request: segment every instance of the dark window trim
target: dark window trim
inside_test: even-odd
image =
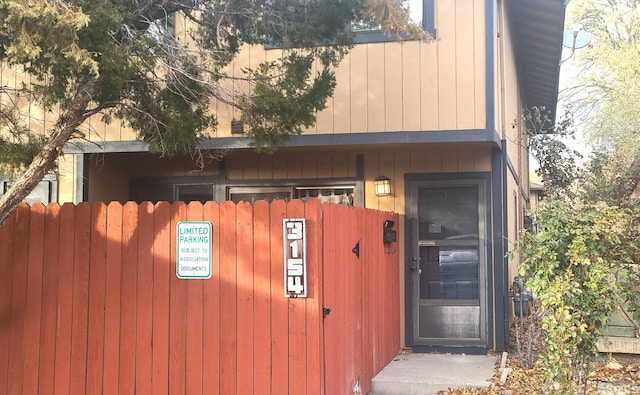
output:
[[[343,186],[354,186],[356,198],[354,202],[354,206],[364,206],[364,182],[362,177],[325,178],[309,179],[280,179],[258,180],[225,180],[224,178],[216,176],[173,176],[163,177],[159,177],[142,177],[130,178],[129,183],[139,186],[150,185],[165,185],[173,187],[173,197],[175,202],[178,187],[188,185],[212,185],[213,189],[213,197],[215,201],[220,202],[227,200],[227,192],[229,188],[253,188],[257,187],[272,188],[287,188],[304,187]]]
[[[230,188],[253,188],[257,187],[272,188],[291,188],[292,190],[297,187],[315,187],[319,188],[326,187],[330,187],[353,186],[355,190],[355,197],[354,206],[364,207],[364,182],[362,178],[358,177],[345,177],[343,178],[328,178],[306,179],[283,179],[261,180],[226,180],[220,187],[225,193],[221,201],[228,199],[226,193]]]
[[[361,31],[353,32],[353,43],[357,44],[391,42],[399,40],[394,36],[390,36],[378,30],[372,30],[370,31]],[[422,26],[425,31],[430,34],[432,38],[436,38],[435,15],[435,0],[423,0],[423,21]],[[263,47],[268,50],[271,49],[282,49],[282,45],[267,44]],[[351,29],[348,25],[346,29]]]
[[[397,41],[397,38],[393,36],[389,36],[380,31],[370,31],[354,32],[354,44],[368,43],[387,42]],[[435,18],[435,0],[423,0],[423,29],[434,38],[436,37]]]
[[[46,205],[53,202],[57,202],[58,184],[57,174],[45,174],[34,190],[43,183],[47,183],[47,201],[42,203]],[[0,175],[0,196],[4,195],[8,191],[10,182],[10,178],[4,175]],[[27,197],[31,196],[32,191]],[[23,201],[27,201],[26,197]]]

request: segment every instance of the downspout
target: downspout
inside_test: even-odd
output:
[[[505,346],[516,350],[518,346],[511,341],[510,332],[510,299],[508,290],[509,284],[509,271],[507,254],[508,250],[508,243],[503,242],[502,247],[502,255],[501,260],[503,267],[503,282],[504,290],[503,294],[504,302],[504,330],[505,334],[504,339]],[[507,175],[506,156],[506,140],[502,140],[502,146],[503,154],[502,158],[503,162],[502,169],[502,194],[503,192],[502,200],[505,205],[508,201],[508,195],[506,179]],[[508,216],[503,211],[503,236],[504,240],[508,240]]]
[[[503,0],[497,0],[497,20],[498,70],[500,87],[499,91],[500,109],[500,134],[502,142],[501,167],[502,217],[502,228],[503,232],[502,237],[500,262],[502,266],[502,284],[503,307],[504,343],[506,347],[515,349],[518,347],[511,341],[510,330],[510,301],[508,289],[509,285],[509,270],[507,258],[508,244],[504,241],[508,240],[508,215],[503,211],[508,202],[507,183],[507,169],[506,158],[508,154],[506,140],[506,95],[504,57],[504,21],[503,17],[504,7]]]

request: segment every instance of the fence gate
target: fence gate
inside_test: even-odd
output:
[[[147,394],[152,395],[255,394],[336,395],[368,392],[371,379],[399,351],[399,262],[396,243],[382,244],[382,224],[387,220],[398,221],[398,215],[357,208],[311,202],[225,203],[110,203],[20,206],[0,229],[0,394]],[[211,277],[183,279],[176,274],[176,257],[179,252],[178,223],[184,221],[211,223]],[[306,218],[307,298],[286,298],[284,293],[285,271],[283,224],[284,218]]]
[[[325,343],[325,394],[337,394],[366,393],[370,390],[371,380],[398,352],[400,347],[398,252],[397,243],[383,244],[383,226],[386,220],[398,221],[397,215],[359,208],[332,205],[323,211],[324,258],[323,271],[324,307],[332,310],[324,319]]]

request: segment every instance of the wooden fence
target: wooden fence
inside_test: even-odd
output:
[[[397,221],[397,215],[312,201],[265,203],[173,203],[82,204],[20,206],[0,229],[0,393],[15,395],[28,394],[132,394],[169,395],[232,394],[315,395],[366,394],[373,378],[399,351],[399,262],[396,243],[382,244],[382,223],[388,219]],[[183,220],[211,222],[214,235],[211,279],[179,279],[176,275],[176,223]],[[307,218],[307,243],[308,298],[284,298],[283,218]],[[359,241],[360,258],[351,251]],[[323,308],[332,310],[323,320]]]

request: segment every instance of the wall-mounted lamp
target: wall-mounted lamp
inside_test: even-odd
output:
[[[376,196],[380,197],[385,196],[390,196],[391,194],[391,189],[390,180],[389,178],[384,176],[380,176],[374,180],[375,190],[375,192]]]

